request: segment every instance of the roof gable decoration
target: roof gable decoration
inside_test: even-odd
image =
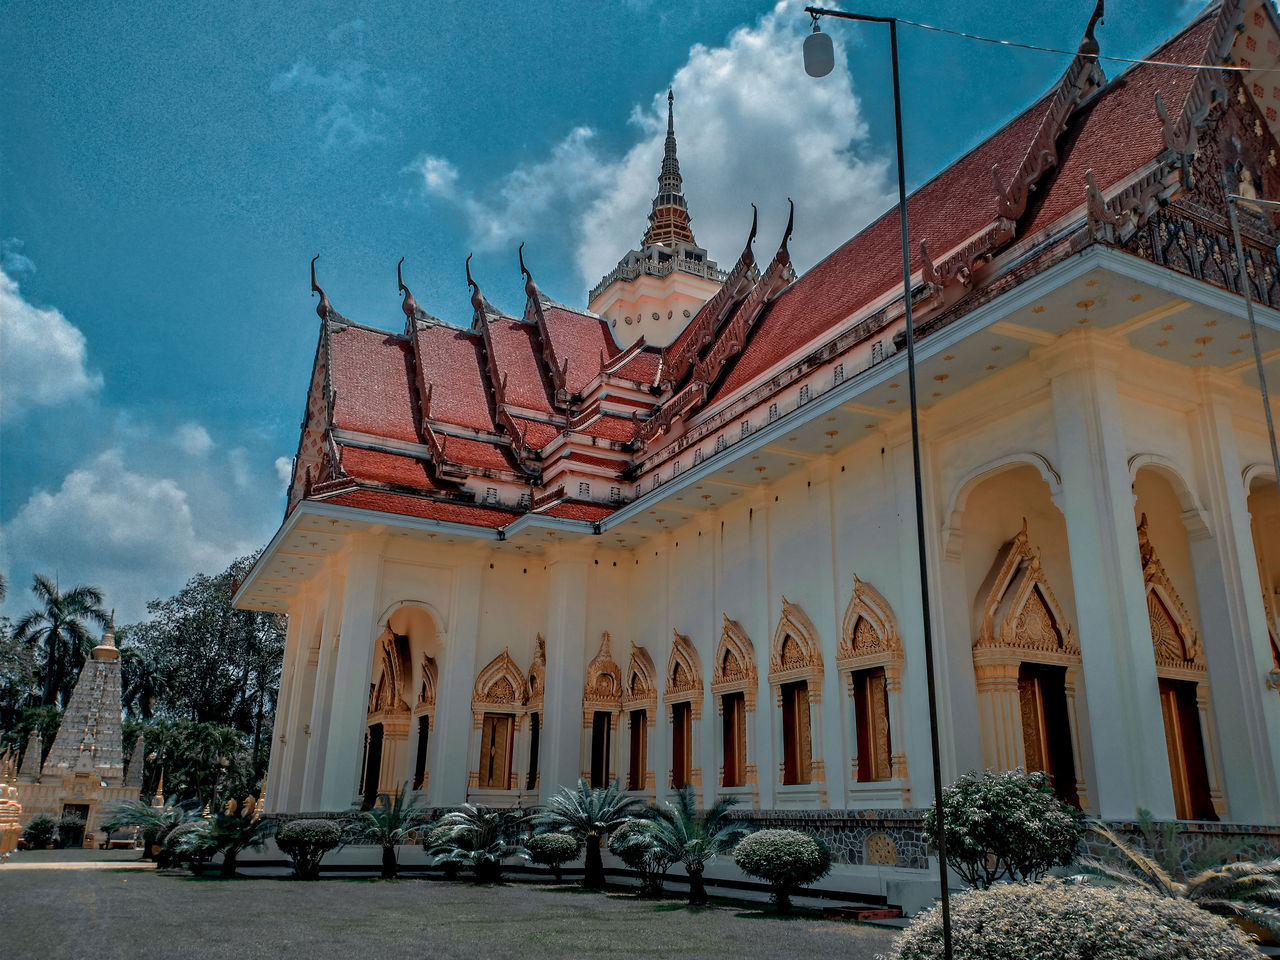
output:
[[[622,705],[625,710],[648,708],[655,709],[657,700],[657,690],[655,682],[656,670],[652,659],[647,649],[632,642],[631,655],[624,675]]]
[[[776,627],[770,651],[770,682],[775,685],[797,679],[820,679],[825,669],[817,629],[800,605],[793,603],[783,596],[782,601],[783,609]]]
[[[434,707],[437,701],[438,679],[438,666],[436,660],[428,654],[424,653],[421,665],[421,674],[422,678],[417,703],[418,707]]]
[[[741,624],[724,614],[722,631],[714,659],[711,686],[712,692],[718,694],[746,690],[754,691],[757,684],[757,672],[753,645]]]
[[[611,655],[611,636],[606,630],[601,636],[601,644],[597,653],[587,665],[583,702],[584,710],[595,708],[611,710],[619,710],[621,705],[622,685],[621,670]]]
[[[528,705],[531,710],[540,709],[543,703],[545,693],[546,671],[546,641],[542,634],[538,633],[535,639],[535,654],[529,670],[527,681]]]
[[[1044,574],[1039,553],[1031,549],[1025,517],[1022,529],[998,551],[994,565],[980,593],[981,625],[973,646],[975,652],[1017,651],[1020,657],[1037,659],[1062,657],[1078,662],[1081,651],[1070,624]]]
[[[1170,579],[1151,542],[1148,530],[1147,515],[1143,513],[1137,528],[1149,616],[1157,668],[1161,672],[1177,671],[1201,674],[1207,672],[1201,637],[1193,624],[1190,613]]]
[[[371,693],[370,713],[404,714],[409,712],[409,706],[402,697],[409,685],[411,667],[408,655],[409,647],[409,637],[395,633],[388,628],[383,633],[378,645],[377,661],[381,666],[381,674]]]
[[[889,662],[900,663],[905,659],[895,619],[888,601],[876,588],[855,575],[853,593],[843,619],[841,639],[837,647],[836,658],[837,667],[842,670],[859,669],[865,665],[878,665]]]
[[[473,695],[473,709],[477,706],[523,706],[528,698],[524,675],[511,657],[508,648],[503,651],[481,670],[476,679]]]
[[[673,642],[666,669],[666,685],[664,698],[668,703],[673,702],[693,700],[702,701],[702,679],[700,659],[690,638],[673,629]]]

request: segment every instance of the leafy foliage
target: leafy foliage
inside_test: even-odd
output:
[[[1266,928],[1274,935],[1280,936],[1280,876],[1280,858],[1265,862],[1232,862],[1197,870],[1188,875],[1165,867],[1153,857],[1128,844],[1103,824],[1093,822],[1090,829],[1111,843],[1116,855],[1106,860],[1081,857],[1080,864],[1093,875],[1116,883],[1138,887],[1156,896],[1189,901],[1210,912],[1224,916],[1245,918]]]
[[[575,788],[562,787],[548,802],[543,812],[533,818],[536,825],[549,831],[568,833],[578,838],[586,848],[585,868],[583,886],[588,889],[603,889],[605,882],[600,846],[610,833],[631,818],[640,805],[639,801],[620,792],[618,782],[614,781],[605,788],[592,788],[585,779],[580,777]]]
[[[426,851],[443,862],[451,862],[470,868],[477,882],[494,882],[500,879],[503,862],[508,858],[522,854],[520,841],[525,815],[520,809],[499,809],[477,804],[465,803],[443,817],[435,834],[437,838],[435,845]]]
[[[392,796],[386,793],[380,794],[374,808],[359,811],[348,825],[345,839],[352,842],[373,844],[382,847],[382,878],[394,879],[398,872],[398,862],[396,856],[396,846],[408,840],[411,835],[423,829],[428,823],[427,810],[409,797],[407,782],[403,789]]]
[[[626,843],[630,845],[647,845],[653,848],[659,858],[683,863],[690,880],[689,905],[701,905],[707,902],[703,873],[707,864],[721,854],[729,852],[751,831],[748,825],[731,819],[727,813],[739,802],[737,797],[723,797],[700,818],[697,814],[695,794],[691,786],[686,785],[678,790],[674,801],[665,801],[661,806],[641,812],[640,827]]]
[[[779,912],[787,912],[791,906],[790,896],[797,890],[826,876],[830,871],[831,857],[829,848],[818,838],[799,831],[776,829],[753,832],[739,843],[734,854],[735,863],[747,874],[763,880],[772,886],[773,900]]]
[[[340,846],[342,841],[342,830],[339,824],[331,820],[317,819],[297,819],[285,823],[276,834],[276,845],[292,860],[295,877],[302,880],[314,880],[318,878],[320,864],[325,854]]]
[[[63,814],[58,820],[58,841],[63,846],[78,846],[83,843],[86,820],[83,816],[73,812]]]
[[[175,846],[179,852],[206,860],[218,853],[222,853],[221,877],[226,878],[234,877],[239,853],[248,848],[259,849],[272,837],[278,826],[274,821],[261,821],[255,798],[249,796],[242,805],[231,799],[222,811],[197,823],[195,828],[183,833]]]
[[[166,849],[166,842],[172,840],[173,827],[199,818],[191,804],[178,804],[176,796],[168,799],[163,806],[154,806],[139,800],[123,800],[114,807],[108,819],[103,822],[102,829],[108,833],[135,828],[144,847],[144,855],[151,856],[155,847]],[[157,850],[158,865],[167,866],[171,859],[167,856],[160,856]]]
[[[1158,957],[1162,960],[1255,960],[1258,954],[1241,933],[1230,924],[1184,901],[1165,899],[1140,888],[1109,888],[1065,884],[1054,879],[1033,883],[1012,883],[956,894],[951,900],[954,956],[986,960],[1128,960]],[[941,913],[938,907],[918,914],[897,941],[885,960],[936,960],[943,957]]]
[[[560,882],[563,864],[575,860],[579,856],[582,846],[578,838],[568,834],[558,833],[543,833],[527,838],[524,842],[525,849],[531,861],[537,864],[550,867],[556,882]]]
[[[1071,863],[1085,829],[1083,813],[1055,797],[1044,772],[996,771],[967,772],[943,790],[948,865],[974,887],[985,888],[1002,879],[1019,880],[1041,878],[1050,868]],[[936,808],[931,804],[925,816],[925,830],[931,842],[938,845]]]
[[[25,827],[21,839],[35,849],[40,849],[52,844],[58,828],[58,822],[52,817],[45,815],[40,815],[32,819]]]
[[[667,852],[665,848],[653,843],[644,822],[636,818],[626,822],[612,833],[608,842],[608,850],[639,874],[641,884],[640,895],[655,897],[661,895],[665,876],[676,859]]]
[[[32,589],[38,605],[20,618],[14,627],[14,637],[17,641],[37,644],[42,652],[43,689],[41,703],[46,706],[64,705],[72,690],[80,669],[96,640],[86,621],[92,621],[103,627],[108,623],[109,616],[103,608],[103,594],[94,586],[78,585],[63,593],[58,583],[41,574],[35,574]]]

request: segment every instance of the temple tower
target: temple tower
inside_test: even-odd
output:
[[[590,292],[590,310],[608,319],[616,341],[625,348],[643,336],[648,345],[662,347],[672,342],[702,305],[718,291],[726,276],[694,240],[680,173],[674,129],[674,96],[669,90],[667,132],[662,165],[646,231],[640,249],[630,251]]]

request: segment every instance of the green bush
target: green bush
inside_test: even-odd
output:
[[[986,890],[967,891],[951,899],[954,956],[973,960],[1127,960],[1157,957],[1161,960],[1256,960],[1259,954],[1236,927],[1188,902],[1163,898],[1137,888],[1070,885],[1053,879],[1029,884],[1000,884]],[[934,960],[943,956],[940,907],[918,914],[883,960]]]
[[[295,879],[314,880],[318,878],[320,863],[325,854],[341,845],[342,830],[339,824],[331,820],[317,819],[300,819],[287,822],[276,835],[277,846],[292,860]]]
[[[58,819],[58,836],[62,846],[80,846],[83,842],[86,823],[85,818],[75,813],[65,813]]]
[[[609,851],[638,873],[641,881],[641,896],[659,896],[662,892],[665,875],[676,860],[654,843],[651,830],[646,821],[637,819],[626,822],[611,834],[608,843]]]
[[[948,865],[973,886],[984,889],[999,880],[1032,880],[1041,878],[1050,868],[1071,864],[1085,829],[1084,813],[1055,797],[1044,772],[1000,771],[967,772],[943,790]],[[931,803],[925,817],[925,831],[936,848],[938,839],[935,808]]]
[[[831,866],[830,852],[826,844],[814,836],[793,830],[768,829],[756,832],[744,838],[735,848],[734,859],[739,868],[748,874],[768,882],[772,888],[774,902],[780,912],[786,912],[791,906],[790,897],[793,892],[826,876]]]
[[[552,833],[536,834],[525,840],[523,844],[532,862],[551,868],[556,883],[561,882],[561,871],[563,864],[576,859],[581,851],[581,843],[577,838],[568,834]]]
[[[161,848],[156,860],[158,869],[186,866],[193,869],[195,864],[202,863],[216,853],[215,847],[189,841],[182,842],[184,837],[194,834],[204,836],[204,821],[199,818],[165,826],[156,842]]]
[[[40,849],[51,845],[58,828],[58,822],[52,817],[45,815],[41,815],[32,819],[25,828],[21,839],[33,849]]]

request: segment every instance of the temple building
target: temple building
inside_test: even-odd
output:
[[[754,223],[730,269],[722,272],[694,242],[677,163],[672,109],[649,232],[592,291],[589,311],[549,300],[521,250],[526,302],[507,313],[487,302],[468,267],[473,315],[457,326],[427,314],[403,284],[401,332],[344,318],[319,287],[319,337],[284,523],[236,594],[238,606],[289,614],[287,649],[266,795],[274,811],[335,811],[405,785],[430,803],[534,804],[580,776],[656,801],[689,783],[702,803],[736,795],[761,823],[821,825],[850,884],[879,893],[927,865],[919,818],[932,790],[897,210],[892,209],[798,278],[783,236],[757,239]],[[1062,78],[1024,111],[914,192],[909,201],[927,556],[945,778],[978,768],[1046,770],[1059,796],[1106,820],[1130,820],[1143,808],[1193,834],[1205,820],[1280,854],[1280,502],[1225,199],[1228,192],[1280,200],[1280,25],[1269,2],[1224,0],[1160,46],[1145,63],[1106,77],[1097,57],[1098,8]],[[1280,384],[1280,218],[1241,206],[1245,269],[1267,375]]]
[[[122,742],[121,671],[119,651],[114,642],[114,625],[110,626],[84,663],[70,699],[66,703],[57,734],[46,756],[38,730],[29,739],[16,772],[17,797],[24,823],[41,814],[57,819],[67,814],[77,814],[86,821],[83,841],[87,846],[99,838],[100,826],[120,800],[139,799],[142,783],[142,738],[137,739],[127,770]]]

